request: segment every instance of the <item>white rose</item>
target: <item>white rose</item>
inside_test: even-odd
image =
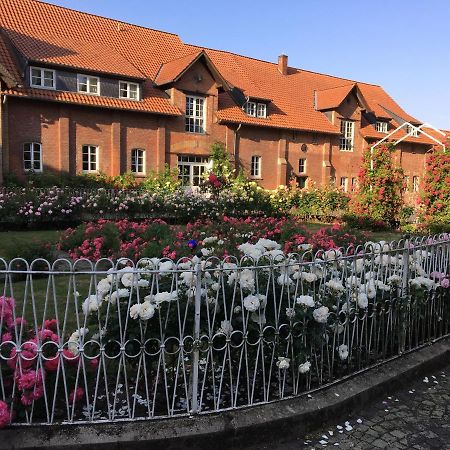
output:
[[[277,367],[281,370],[285,370],[289,368],[290,366],[290,358],[282,357],[278,357],[278,361],[276,363]]]
[[[312,296],[306,295],[301,295],[296,299],[296,303],[302,306],[309,307],[313,307],[315,306],[315,302]]]
[[[338,351],[340,359],[343,360],[347,359],[349,354],[348,350],[348,346],[344,344],[343,344],[338,347]]]
[[[250,296],[245,297],[243,301],[244,306],[246,310],[253,312],[259,309],[260,305],[260,300],[258,296],[252,295],[248,295]]]
[[[139,318],[142,306],[142,304],[134,304],[130,309],[130,316],[131,318],[136,320]]]
[[[299,365],[299,372],[303,374],[304,374],[310,371],[311,363],[308,361],[307,361],[304,363]]]
[[[139,315],[140,319],[145,321],[150,319],[154,316],[155,312],[155,306],[148,301],[144,301],[141,305],[140,312],[139,310]],[[131,313],[131,308],[130,311]]]
[[[313,311],[313,316],[315,320],[319,323],[326,323],[328,319],[329,314],[329,310],[328,307],[323,306],[318,308]]]
[[[359,293],[357,298],[358,306],[363,309],[366,309],[368,306],[368,296],[364,293]]]

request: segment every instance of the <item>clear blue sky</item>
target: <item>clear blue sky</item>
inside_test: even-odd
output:
[[[450,129],[450,0],[348,0],[344,1],[328,0],[239,0],[218,1],[196,0],[177,0],[165,1],[143,0],[49,0],[52,3],[145,26],[178,34],[184,42],[230,51],[274,62],[280,53],[287,53],[292,66],[382,85],[392,97],[400,103],[406,111],[421,120],[442,128]]]

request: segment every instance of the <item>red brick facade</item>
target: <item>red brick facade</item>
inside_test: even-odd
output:
[[[384,136],[375,130],[375,120],[389,121],[389,132],[406,120],[417,126],[421,123],[407,115],[380,87],[307,72],[288,67],[286,57],[281,57],[278,65],[213,50],[203,50],[183,44],[172,44],[173,58],[165,55],[150,75],[143,72],[141,81],[142,97],[140,103],[71,93],[28,88],[29,80],[14,71],[12,61],[18,66],[25,61],[25,73],[32,64],[59,70],[58,62],[36,62],[33,55],[21,55],[21,51],[31,52],[27,46],[24,51],[5,30],[11,24],[5,16],[0,21],[0,43],[9,53],[0,51],[1,114],[0,127],[1,174],[12,173],[25,178],[23,149],[25,143],[36,142],[42,145],[43,171],[63,171],[75,174],[82,171],[82,145],[98,146],[98,170],[108,175],[117,175],[131,170],[131,149],[145,149],[145,173],[163,168],[166,163],[176,168],[179,155],[208,155],[211,144],[222,141],[239,166],[249,175],[251,158],[256,155],[261,157],[261,175],[257,180],[263,188],[273,189],[288,182],[290,177],[299,175],[299,159],[305,159],[307,182],[325,186],[334,181],[339,186],[343,178],[347,179],[346,186],[349,191],[358,174],[363,150]],[[396,157],[410,179],[423,176],[425,155],[435,142],[422,135],[416,138],[409,137],[397,147]],[[185,131],[186,94],[205,98],[204,133],[193,133]],[[352,151],[340,150],[341,120],[354,121],[354,137]],[[76,14],[88,20],[91,16],[40,3],[34,0],[19,0],[33,8],[48,8],[48,14]],[[245,103],[252,100],[266,104],[267,118],[249,117],[245,112]],[[26,21],[33,17],[20,17],[15,23],[23,33],[34,36],[40,33],[38,25],[28,31]],[[310,84],[309,93],[296,98],[297,86],[304,85],[306,81]],[[0,0],[0,9],[11,15],[11,0]],[[113,66],[110,77],[123,80],[126,74],[115,75]],[[176,60],[177,56],[189,51],[193,55]],[[231,71],[233,63],[243,71]],[[95,19],[105,21],[104,27],[109,26],[108,19]],[[74,67],[72,72],[87,72]],[[88,72],[97,75],[94,68]]]

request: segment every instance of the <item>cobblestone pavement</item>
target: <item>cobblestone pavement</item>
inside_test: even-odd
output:
[[[304,439],[271,447],[278,450],[335,448],[346,449],[382,449],[395,450],[399,449],[438,450],[450,449],[450,365],[442,370],[430,373],[426,376],[416,380],[398,391],[388,392],[386,396],[362,408],[358,415],[350,417],[343,417],[338,421],[326,425],[321,429],[309,435]]]

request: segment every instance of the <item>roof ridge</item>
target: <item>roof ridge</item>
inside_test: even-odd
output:
[[[277,66],[277,63],[272,61],[267,60],[250,56],[240,54],[232,51],[219,49],[193,44],[184,44],[193,47],[203,48],[204,49],[228,54],[253,60],[265,63],[272,65]],[[382,87],[378,84],[365,82],[352,79],[348,78],[338,77],[340,76],[325,73],[307,69],[291,66],[287,66],[292,69],[319,75],[325,76],[355,83],[369,85],[369,86]]]
[[[200,51],[188,53],[185,55],[172,59],[168,61],[166,61],[160,64],[163,65],[168,64],[174,62],[192,55],[197,54],[197,55],[203,51],[203,50]]]
[[[340,88],[353,86],[351,87],[357,86],[358,82],[352,82],[354,83],[350,83],[333,87],[328,88],[315,91],[318,92],[324,92],[330,90],[338,89]]]
[[[109,17],[103,16],[99,14],[90,13],[65,6],[54,4],[47,1],[39,0],[27,0],[34,2],[44,4],[58,9],[62,9],[85,15],[100,18],[112,22],[119,23],[146,30],[149,30],[178,37],[183,44],[184,44],[179,35],[179,34],[171,32],[161,30],[154,28],[148,27],[141,25],[123,21],[123,20],[116,19]]]

